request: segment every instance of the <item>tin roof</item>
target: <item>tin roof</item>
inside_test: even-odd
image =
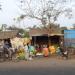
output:
[[[41,28],[36,28],[34,29],[33,27],[31,30],[30,28],[29,35],[32,36],[41,36],[45,35],[46,36],[50,36],[59,35],[60,36],[64,34],[61,33],[61,29],[56,28],[52,28],[49,32],[49,30],[45,28],[39,29]]]

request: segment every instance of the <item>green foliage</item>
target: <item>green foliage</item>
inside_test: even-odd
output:
[[[29,39],[29,34],[30,33],[26,32],[24,33],[24,37],[28,37]]]
[[[25,31],[24,29],[19,29],[19,33],[23,34]]]
[[[28,37],[29,37],[29,32],[25,31],[27,30],[21,29],[20,28],[19,32],[22,36],[23,38]]]
[[[18,30],[19,35],[24,38],[25,37],[29,37],[29,32],[28,32],[25,30],[21,28],[18,28],[14,26],[15,27],[12,26],[11,28],[11,26],[7,29],[10,30]]]

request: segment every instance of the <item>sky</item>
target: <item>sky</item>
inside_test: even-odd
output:
[[[19,15],[23,13],[16,4],[16,1],[18,0],[0,0],[0,2],[2,5],[2,10],[0,12],[0,27],[2,23],[3,24],[7,24],[9,26],[16,24],[17,27],[26,27],[24,28],[28,27],[32,27],[34,25],[39,24],[39,21],[38,21],[34,19],[34,22],[33,19],[27,18],[21,22],[21,25],[17,24],[16,23],[13,19],[18,17]],[[74,25],[75,21],[75,7],[74,9],[75,5],[75,1],[73,0],[71,0],[72,2],[71,6],[72,5],[73,12],[72,10],[73,15],[72,19],[69,19],[63,16],[59,17],[58,23],[62,26],[64,26],[71,27],[73,23]],[[70,5],[70,4],[69,3],[69,5]]]

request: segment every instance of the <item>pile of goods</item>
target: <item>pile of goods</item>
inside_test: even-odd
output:
[[[54,54],[56,51],[55,47],[52,45],[53,46],[49,46],[49,48],[50,54]]]
[[[23,48],[19,48],[19,50],[17,52],[17,59],[24,60],[25,58],[25,53]]]

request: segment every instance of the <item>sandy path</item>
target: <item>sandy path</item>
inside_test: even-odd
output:
[[[6,68],[10,68],[8,69],[13,68],[33,68],[31,67],[36,68],[40,68],[53,67],[54,68],[59,67],[57,68],[64,67],[75,67],[75,59],[65,60],[60,59],[60,60],[56,58],[43,58],[37,59],[37,58],[30,61],[26,61],[22,60],[24,61],[15,62],[9,61],[11,62],[6,62],[0,63],[0,69],[4,68],[2,69]]]

